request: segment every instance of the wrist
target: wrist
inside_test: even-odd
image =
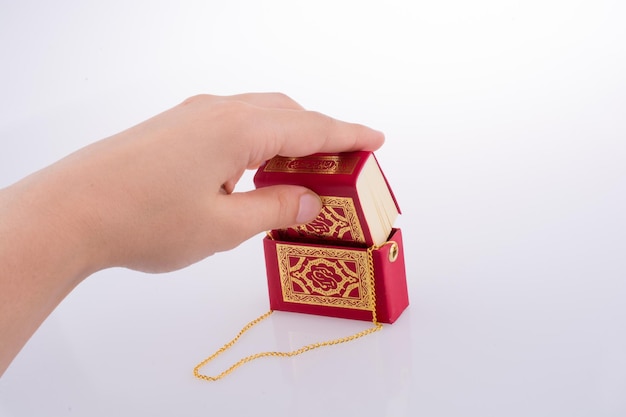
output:
[[[5,220],[1,225],[9,238],[14,252],[19,256],[15,259],[29,263],[21,267],[28,271],[34,276],[40,274],[42,279],[54,280],[54,285],[72,288],[89,275],[101,268],[93,239],[90,237],[88,223],[83,208],[68,184],[53,176],[37,173],[8,188],[0,191],[1,207]]]
[[[84,235],[77,223],[60,214],[63,209],[57,209],[54,195],[55,191],[47,187],[39,188],[30,178],[0,191],[0,289],[0,372],[1,376],[14,357],[55,307],[86,277],[96,270],[93,256],[85,244]]]

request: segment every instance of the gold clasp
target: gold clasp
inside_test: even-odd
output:
[[[391,248],[390,246],[388,257],[389,261],[393,263],[397,260],[399,253],[399,249],[398,244],[394,241],[395,242],[391,242]]]

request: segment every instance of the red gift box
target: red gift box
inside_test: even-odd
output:
[[[305,243],[277,240],[271,232],[264,240],[264,245],[270,304],[272,310],[295,312],[369,321],[373,319],[372,312],[375,308],[377,321],[385,323],[393,323],[409,305],[401,229],[393,229],[387,242],[377,247],[368,248],[325,245],[313,243]]]

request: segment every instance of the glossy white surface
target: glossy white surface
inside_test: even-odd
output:
[[[235,334],[243,324],[268,309],[261,236],[186,269],[166,275],[151,276],[120,269],[104,271],[85,281],[46,321],[0,380],[0,416],[204,416],[209,415],[336,416],[626,416],[626,222],[626,34],[624,1],[442,1],[436,2],[152,1],[111,1],[4,2],[0,7],[0,186],[6,185],[88,143],[114,133],[200,92],[227,94],[250,91],[283,91],[309,108],[383,129],[388,141],[378,156],[404,212],[398,223],[404,233],[411,306],[396,324],[357,342],[312,352],[293,359],[265,359],[246,365],[221,382],[209,384],[192,378],[192,367]],[[310,341],[335,337],[362,329],[366,323],[279,313],[241,339],[240,345],[215,365],[220,369],[244,354],[266,349],[291,348]],[[239,184],[239,191],[251,188],[251,173]]]

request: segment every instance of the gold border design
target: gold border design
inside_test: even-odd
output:
[[[346,197],[321,196],[323,207],[322,211],[315,220],[309,223],[292,228],[299,235],[314,238],[353,241],[359,243],[365,243],[365,236],[360,224],[356,209],[352,198]],[[344,215],[342,216],[335,208],[343,209]],[[344,236],[349,233],[352,239],[345,239]]]
[[[372,278],[370,274],[368,264],[367,251],[346,249],[296,245],[276,243],[276,249],[283,300],[287,302],[312,305],[336,307],[371,311],[374,307],[372,293]],[[294,284],[304,289],[310,281],[304,276],[311,273],[313,268],[318,266],[325,267],[331,266],[338,270],[338,274],[342,279],[339,289],[317,289],[313,292],[306,290],[299,292],[294,290]],[[356,288],[359,296],[349,296]]]
[[[345,156],[323,155],[314,155],[310,156],[297,158],[295,157],[288,157],[276,156],[268,161],[264,168],[264,172],[300,173],[319,174],[343,174],[348,175],[352,174],[360,158],[359,156]]]

